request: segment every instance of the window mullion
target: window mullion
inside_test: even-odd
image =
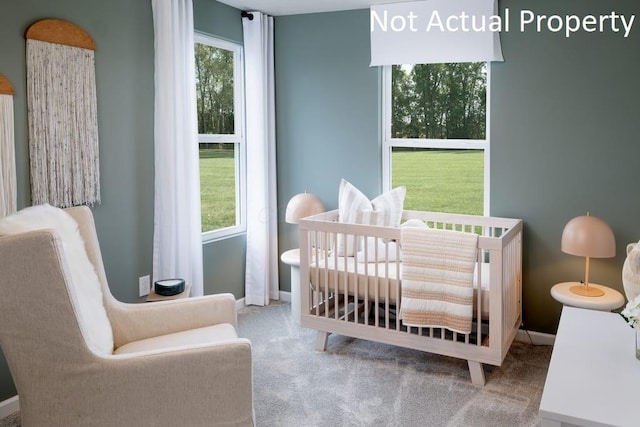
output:
[[[220,134],[199,134],[198,139],[199,143],[242,143],[242,138],[238,135],[228,134],[230,135]]]
[[[444,140],[422,139],[412,139],[392,138],[388,145],[392,147],[423,148],[450,149],[467,149],[476,150],[480,149],[485,150],[488,146],[488,142],[484,140],[460,140],[452,139]]]

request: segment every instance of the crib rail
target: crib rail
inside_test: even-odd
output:
[[[477,233],[479,237],[475,275],[474,310],[473,331],[469,334],[452,332],[444,328],[428,328],[406,327],[398,318],[401,306],[401,265],[400,228],[339,223],[337,211],[331,211],[302,220],[300,224],[301,325],[320,331],[319,350],[326,344],[326,334],[334,333],[462,358],[475,362],[501,365],[521,322],[521,307],[522,221],[514,219],[413,211],[404,211],[403,220],[418,219],[427,223],[430,227]],[[349,240],[355,242],[353,253],[343,253],[348,246],[340,243]]]

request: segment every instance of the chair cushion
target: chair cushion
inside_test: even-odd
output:
[[[128,343],[116,349],[113,354],[123,354],[159,350],[174,347],[191,346],[201,344],[213,343],[231,340],[238,337],[235,329],[232,324],[224,323],[160,336],[141,340]]]
[[[60,209],[47,204],[43,204],[23,209],[7,217],[0,219],[0,236],[17,234],[37,230],[52,229],[59,236],[62,246],[61,256],[64,260],[69,272],[67,279],[69,286],[68,290],[81,331],[87,345],[92,351],[101,354],[111,354],[113,350],[113,336],[112,329],[105,310],[101,286],[94,267],[88,257],[83,239],[80,234],[78,223],[67,213]]]

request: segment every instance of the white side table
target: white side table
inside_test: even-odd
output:
[[[296,323],[300,323],[301,311],[301,298],[300,294],[301,290],[300,285],[300,252],[298,248],[283,252],[281,256],[281,261],[290,266],[291,270],[291,309],[292,317]]]
[[[570,287],[582,285],[578,282],[563,282],[553,286],[550,292],[553,298],[564,305],[574,307],[590,309],[602,311],[610,311],[621,307],[625,302],[624,296],[619,292],[604,285],[589,283],[589,286],[600,289],[604,292],[604,295],[596,297],[590,297],[578,295],[570,291]]]

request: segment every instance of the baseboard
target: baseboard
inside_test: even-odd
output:
[[[277,301],[287,302],[291,302],[291,296],[290,292],[283,291],[279,291],[279,296]],[[246,302],[244,296],[243,298],[236,300],[236,310],[239,310],[245,307],[246,307]]]
[[[549,334],[533,331],[529,331],[521,329],[517,333],[515,339],[516,341],[536,345],[546,345],[553,346],[555,341],[555,335]]]
[[[291,302],[291,293],[286,291],[279,291],[279,300],[282,301],[287,302]]]
[[[10,398],[0,402],[0,420],[7,417],[20,409],[19,404],[19,398],[17,395]]]

